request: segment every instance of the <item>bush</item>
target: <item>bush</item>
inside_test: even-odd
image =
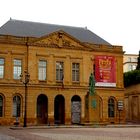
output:
[[[140,70],[132,70],[134,71],[125,72],[124,75],[124,86],[126,87],[136,84],[140,83]]]

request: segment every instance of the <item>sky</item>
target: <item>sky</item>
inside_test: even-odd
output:
[[[140,0],[1,0],[0,5],[0,28],[4,24],[11,18],[13,19],[29,21],[54,24],[81,27],[86,27],[90,30],[104,39],[113,45],[123,46],[123,51],[128,54],[138,54],[140,47]]]

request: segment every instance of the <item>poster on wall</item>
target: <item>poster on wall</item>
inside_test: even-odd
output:
[[[113,56],[96,56],[95,59],[95,74],[96,84],[95,84],[96,86],[109,87],[116,87],[116,72],[115,57]]]

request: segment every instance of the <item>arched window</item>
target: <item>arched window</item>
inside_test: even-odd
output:
[[[108,101],[108,117],[114,117],[115,115],[115,102],[113,98],[110,98]]]
[[[21,109],[20,111],[21,107],[21,100],[20,96],[17,95],[13,97],[13,116],[16,117],[20,117],[20,115]]]
[[[3,98],[0,94],[0,117],[4,116],[3,115]]]

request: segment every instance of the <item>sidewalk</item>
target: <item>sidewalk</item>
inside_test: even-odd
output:
[[[140,127],[140,124],[116,124],[112,125],[108,125],[105,127],[112,128],[123,128],[136,127]]]
[[[140,124],[116,124],[102,125],[94,124],[92,125],[53,125],[47,126],[49,125],[44,125],[38,126],[40,125],[33,126],[29,126],[25,127],[21,126],[11,126],[10,129],[18,130],[19,129],[46,129],[61,128],[127,128],[132,127],[132,128],[136,127],[140,127]]]
[[[76,139],[81,140],[140,140],[140,125],[133,125],[131,124],[123,125],[119,124],[121,125],[107,125],[103,127],[88,126],[70,125],[50,126],[33,126],[23,127],[21,126],[17,127],[13,127],[13,129],[9,129],[9,127],[0,127],[0,140],[78,140]]]

